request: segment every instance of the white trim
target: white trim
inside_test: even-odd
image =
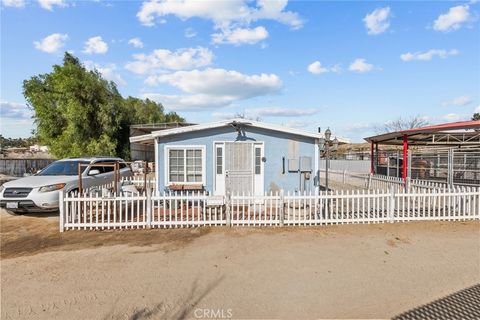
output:
[[[155,157],[155,170],[156,184],[156,188],[157,192],[160,192],[160,180],[159,161],[159,148],[158,144],[159,142],[157,138],[155,138],[154,141],[154,147],[155,153],[154,151]]]
[[[215,195],[225,195],[225,141],[213,141],[213,153],[212,157],[213,173],[213,188],[212,193]],[[217,165],[216,150],[217,147],[220,147],[222,150],[222,174],[218,175],[217,175],[216,166]],[[217,182],[217,176],[219,176],[223,179],[223,189],[218,191],[217,186],[218,188]]]
[[[263,157],[265,157],[265,145],[264,141],[260,141],[258,142],[254,142],[253,145],[253,179],[254,187],[253,185],[254,194],[257,195],[263,195],[265,191],[265,164],[262,160]],[[257,147],[260,147],[260,174],[256,174],[255,172],[256,168],[256,156],[255,151]]]
[[[172,149],[175,150],[184,150],[188,149],[201,150],[202,156],[202,178],[201,185],[206,186],[206,145],[164,145],[164,162],[165,186],[169,186],[174,184],[193,185],[199,184],[201,182],[172,182],[168,179],[170,179],[168,169],[169,171],[169,160],[168,151]],[[185,154],[185,165],[186,163],[186,152]],[[186,175],[186,171],[184,174]]]
[[[316,140],[314,146],[314,178],[313,183],[314,181],[314,186],[315,194],[319,194],[320,182],[319,161],[320,154],[319,151],[319,142],[320,141]],[[315,182],[316,180],[316,184]]]
[[[193,132],[210,129],[229,126],[235,121],[242,124],[246,127],[254,127],[269,130],[283,132],[291,134],[313,138],[322,138],[324,134],[314,133],[298,129],[291,128],[280,125],[275,124],[271,124],[238,118],[234,118],[236,119],[225,120],[217,122],[181,127],[163,130],[155,131],[151,133],[152,137],[164,137],[184,133]],[[343,138],[338,138],[339,142],[344,143],[350,142],[347,139]]]
[[[152,134],[146,134],[144,135],[134,136],[129,138],[129,141],[132,143],[137,143],[146,142],[152,140],[154,140],[154,138]]]

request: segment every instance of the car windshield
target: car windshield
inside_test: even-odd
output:
[[[69,176],[78,175],[78,164],[89,164],[89,161],[77,161],[74,160],[70,161],[58,161],[54,162],[45,168],[36,175],[41,176],[50,176],[67,175]],[[86,166],[82,168],[82,173],[87,168]]]

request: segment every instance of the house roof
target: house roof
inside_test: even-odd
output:
[[[470,121],[465,121],[448,123],[415,128],[373,136],[365,138],[366,141],[371,142],[385,144],[398,145],[403,143],[403,137],[407,136],[409,144],[418,145],[431,145],[448,146],[455,145],[459,146],[464,145],[480,145],[480,132],[472,129],[480,129],[480,120],[472,120]]]
[[[286,127],[281,125],[272,124],[239,118],[232,119],[215,122],[168,129],[159,131],[155,131],[149,134],[134,137],[130,137],[130,142],[135,143],[153,143],[152,139],[185,133],[205,130],[224,127],[239,125],[246,127],[254,127],[274,131],[287,133],[300,136],[318,139],[319,138],[323,138],[323,133],[315,133],[293,128]],[[338,139],[340,143],[347,143],[349,140],[339,137]]]

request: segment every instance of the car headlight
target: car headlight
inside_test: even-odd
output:
[[[2,184],[0,187],[0,194],[5,188]]]
[[[66,184],[64,183],[58,183],[60,184],[56,184],[44,186],[39,188],[39,192],[49,192],[62,189],[64,188]]]

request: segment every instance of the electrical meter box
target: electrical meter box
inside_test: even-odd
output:
[[[301,157],[300,158],[299,164],[300,166],[300,172],[311,172],[312,170],[312,158],[310,157],[303,156]]]
[[[298,172],[299,170],[299,160],[295,158],[290,158],[292,159],[288,159],[288,171],[291,172]]]

